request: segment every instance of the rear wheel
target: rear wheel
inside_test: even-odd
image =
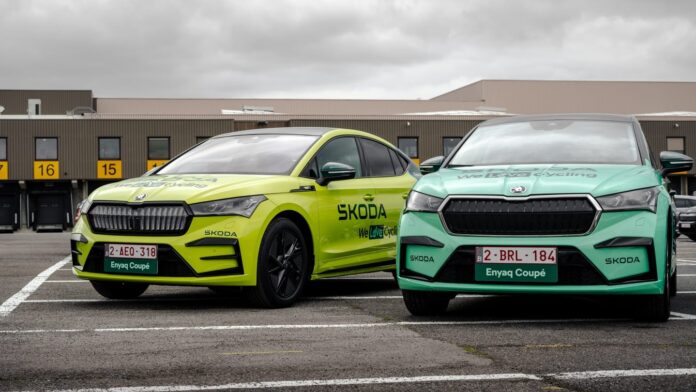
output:
[[[101,281],[92,280],[90,282],[96,291],[103,296],[110,299],[131,299],[136,298],[146,291],[149,285],[144,283]]]
[[[291,306],[299,296],[308,279],[309,254],[303,234],[293,222],[283,217],[275,220],[270,224],[263,237],[258,259],[257,274],[257,286],[248,289],[247,294],[252,303],[259,306],[271,308],[278,308]]]
[[[674,272],[670,277],[670,281],[669,283],[670,287],[670,296],[675,297],[677,294],[677,272],[676,267]]]
[[[443,314],[447,309],[449,302],[452,297],[449,293],[445,293],[422,291],[402,290],[404,302],[410,313],[415,316],[431,316]]]

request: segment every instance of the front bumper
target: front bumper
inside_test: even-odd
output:
[[[556,293],[581,294],[662,294],[666,257],[667,219],[661,220],[660,216],[666,216],[666,206],[662,206],[663,214],[643,211],[602,212],[595,228],[587,235],[565,236],[466,236],[449,234],[445,229],[438,215],[434,213],[408,212],[403,215],[400,226],[398,254],[398,282],[401,289],[471,293]],[[556,247],[558,252],[558,280],[552,283],[538,282],[478,282],[475,273],[475,250],[477,246],[517,246]]]
[[[116,235],[93,233],[84,217],[75,225],[71,241],[73,272],[78,277],[84,279],[129,282],[137,282],[166,285],[223,286],[252,286],[256,284],[256,265],[260,239],[258,227],[264,223],[241,217],[231,216],[219,217],[195,217],[185,234],[178,236]],[[152,244],[158,247],[158,271],[156,275],[149,275],[133,273],[104,273],[104,247],[108,243],[125,244]]]

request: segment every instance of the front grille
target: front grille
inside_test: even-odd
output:
[[[522,284],[523,285],[600,285],[607,284],[606,280],[578,249],[571,247],[557,247],[558,282],[554,283],[515,283],[505,282],[506,285]],[[480,283],[475,280],[475,247],[469,246],[462,246],[456,250],[442,267],[433,280],[437,282],[454,283]]]
[[[88,218],[91,227],[96,233],[113,234],[141,234],[164,235],[177,235],[185,233],[190,222],[190,215],[184,205],[150,205],[98,204],[89,209]]]
[[[487,198],[454,198],[448,201],[442,211],[442,216],[449,231],[454,234],[473,235],[565,235],[584,234],[590,231],[596,216],[598,212],[587,197],[561,197],[559,198],[532,198],[524,200],[497,199]]]

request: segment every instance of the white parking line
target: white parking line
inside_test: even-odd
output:
[[[99,388],[64,390],[54,390],[49,392],[142,392],[189,391],[245,389],[261,389],[315,387],[328,386],[347,386],[389,384],[420,383],[451,382],[512,381],[542,381],[546,379],[565,380],[584,380],[602,378],[613,378],[671,376],[691,376],[696,375],[696,368],[678,368],[676,369],[644,369],[604,370],[571,372],[544,374],[539,375],[522,373],[443,375],[400,377],[355,378],[333,379],[295,380],[250,382],[222,384],[218,385],[176,385]]]
[[[671,316],[675,316],[683,320],[696,320],[696,315],[686,314],[685,313],[671,312]]]
[[[57,270],[61,268],[71,260],[70,256],[68,256],[42,272],[33,279],[18,292],[3,303],[0,307],[0,318],[8,315],[34,292],[39,288],[44,281]]]
[[[34,334],[71,333],[107,333],[140,332],[219,331],[277,330],[316,329],[358,329],[411,326],[458,326],[532,324],[567,324],[583,322],[590,323],[625,321],[629,319],[520,319],[518,320],[485,320],[463,321],[412,321],[390,322],[360,323],[316,324],[274,324],[252,325],[227,325],[193,326],[140,327],[102,328],[88,329],[68,329],[0,330],[0,335]],[[696,316],[678,313],[669,320],[678,321],[691,321],[696,320]]]
[[[696,368],[683,368],[679,369],[651,369],[629,370],[605,370],[595,371],[573,372],[551,374],[545,375],[548,377],[565,380],[578,380],[585,379],[608,378],[631,377],[664,376],[675,376],[696,375]]]
[[[696,277],[696,274],[678,274],[678,277]]]

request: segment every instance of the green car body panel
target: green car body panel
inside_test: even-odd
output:
[[[185,233],[173,235],[124,234],[102,233],[92,228],[88,217],[91,210],[80,216],[74,227],[71,241],[73,249],[73,272],[80,278],[97,281],[132,282],[167,285],[222,286],[255,286],[257,282],[257,265],[262,239],[271,222],[280,217],[293,221],[304,233],[306,241],[311,243],[312,264],[309,279],[394,269],[396,230],[406,195],[416,180],[413,164],[401,153],[401,158],[411,166],[401,174],[387,177],[365,177],[332,181],[327,185],[319,185],[316,179],[303,177],[302,172],[320,149],[330,141],[342,137],[354,137],[376,141],[396,151],[388,142],[365,132],[341,129],[319,130],[308,128],[317,138],[288,173],[276,175],[234,174],[153,174],[105,185],[91,194],[88,200],[92,209],[100,203],[116,203],[137,206],[175,203],[189,206],[205,202],[262,194],[266,199],[258,204],[250,217],[232,215],[216,216],[189,216],[190,223]],[[123,273],[88,272],[84,267],[95,244],[148,244],[169,247],[189,266],[192,276],[170,276]],[[259,134],[269,131],[281,134],[293,128],[273,130],[259,130]],[[103,263],[103,253],[94,262]],[[219,136],[232,137],[241,132]],[[370,234],[370,227],[380,232]]]
[[[514,117],[500,122],[565,120],[614,121],[632,124],[641,149],[640,160],[633,164],[549,163],[478,165],[451,165],[457,149],[444,161],[442,168],[419,179],[412,191],[443,200],[436,211],[405,210],[400,221],[398,259],[398,282],[401,290],[420,292],[506,294],[521,293],[662,295],[665,289],[665,279],[676,270],[676,258],[674,206],[662,171],[654,164],[637,122],[629,116],[567,116]],[[452,234],[443,212],[450,201],[460,199],[517,201],[561,198],[567,197],[589,200],[596,210],[595,219],[586,232],[570,234],[552,233],[530,235]],[[582,279],[576,279],[572,284],[520,278],[508,281],[483,278],[473,273],[459,276],[446,266],[466,257],[457,255],[458,249],[473,252],[484,247],[549,247],[558,249],[557,274],[566,268],[560,261],[561,253],[570,250],[583,259],[583,267],[601,281],[582,285]],[[654,212],[645,208],[606,210],[596,201],[602,197],[646,189],[655,189]],[[489,271],[470,253],[470,268]],[[528,264],[516,264],[510,269],[533,270]],[[466,136],[458,149],[467,144]],[[478,126],[485,131],[486,122]]]

